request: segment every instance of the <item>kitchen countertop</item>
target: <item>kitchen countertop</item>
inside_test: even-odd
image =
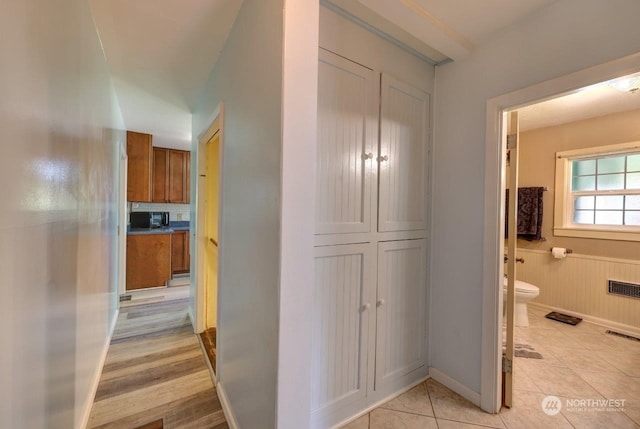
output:
[[[177,231],[187,231],[190,229],[190,225],[188,221],[178,221],[174,222],[170,222],[169,227],[151,228],[134,228],[128,227],[127,234],[132,235],[145,235],[168,234],[172,234]]]

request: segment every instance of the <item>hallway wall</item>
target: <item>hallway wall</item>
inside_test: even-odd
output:
[[[198,136],[212,124],[214,112],[221,101],[225,102],[223,161],[221,184],[222,200],[221,214],[222,230],[220,236],[221,279],[219,285],[219,301],[222,305],[218,317],[218,379],[241,428],[274,428],[276,423],[278,351],[281,180],[283,29],[283,0],[245,0],[223,50],[205,88],[200,102],[193,115],[193,138],[192,159],[198,160]],[[192,184],[199,183],[195,166],[192,170]],[[192,201],[196,201],[196,188],[192,185]],[[195,221],[194,204],[191,219]],[[192,240],[192,255],[196,243]]]
[[[481,377],[484,225],[496,221],[483,219],[484,199],[486,108],[487,99],[640,51],[640,29],[635,18],[640,14],[640,3],[633,0],[560,0],[497,35],[466,58],[437,68],[436,78],[434,158],[433,249],[447,249],[442,252],[432,252],[432,326],[441,328],[432,330],[431,346],[433,366],[473,392],[481,392]]]
[[[0,428],[80,428],[92,401],[93,382],[100,374],[100,365],[116,310],[117,256],[117,165],[120,147],[125,141],[122,120],[116,102],[105,60],[94,26],[88,2],[80,0],[34,0],[26,2],[2,2],[0,6],[0,142],[3,153],[0,157],[0,262],[2,293],[0,316],[2,352],[0,356]]]

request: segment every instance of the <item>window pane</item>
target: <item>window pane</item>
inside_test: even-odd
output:
[[[640,173],[630,173],[628,174],[627,175],[627,189],[640,189]]]
[[[640,211],[626,211],[625,214],[625,225],[629,225],[640,226]]]
[[[622,225],[623,217],[623,211],[596,211],[595,223],[599,225]]]
[[[640,171],[640,154],[636,155],[632,155],[627,157],[627,171],[631,172],[634,171]]]
[[[626,195],[625,208],[628,210],[640,210],[640,195],[628,195],[627,197]]]
[[[572,183],[572,191],[588,191],[595,190],[595,176],[583,176],[579,177],[574,177]]]
[[[624,174],[608,174],[603,176],[598,175],[597,184],[597,190],[607,190],[624,189]]]
[[[581,196],[575,198],[575,209],[591,209],[593,210],[595,206],[594,203],[594,196]]]
[[[598,174],[625,172],[625,156],[620,156],[618,157],[603,158],[597,160],[598,166]]]
[[[579,224],[593,224],[594,222],[594,211],[580,210],[576,210],[574,213],[574,223]]]
[[[596,209],[601,210],[623,210],[623,205],[624,197],[621,195],[617,195],[613,196],[596,196]]]
[[[587,160],[583,161],[572,161],[572,171],[573,176],[592,175],[596,173],[596,160]]]

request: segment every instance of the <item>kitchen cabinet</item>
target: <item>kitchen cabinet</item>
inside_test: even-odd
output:
[[[127,178],[127,201],[134,202],[151,202],[152,198],[151,194],[152,186],[151,182],[152,162],[152,135],[127,131]]]
[[[175,231],[172,237],[172,257],[171,261],[172,273],[175,274],[188,273],[190,270],[189,238],[189,230],[185,231]]]
[[[190,152],[179,150],[154,147],[153,152],[153,202],[166,203],[189,203],[190,185]]]
[[[127,235],[127,249],[126,290],[133,290],[154,287],[165,286],[167,281],[171,279],[172,275],[171,270],[172,242],[170,233],[164,234],[153,234]]]
[[[428,373],[427,358],[428,312],[427,253],[429,94],[393,77],[320,48],[319,63],[317,162],[316,166],[315,271],[312,344],[314,348],[312,373],[319,376],[312,381],[313,428],[331,427],[426,377]]]

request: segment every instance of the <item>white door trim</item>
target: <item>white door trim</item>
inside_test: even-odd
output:
[[[487,412],[498,413],[501,405],[501,387],[500,383],[501,371],[502,311],[503,287],[502,287],[504,243],[499,232],[504,230],[504,196],[502,190],[505,186],[505,134],[503,116],[504,112],[572,92],[587,86],[635,72],[640,71],[640,53],[638,53],[553,79],[519,90],[487,100],[485,163],[485,182],[483,272],[483,300],[481,384],[481,408]]]

